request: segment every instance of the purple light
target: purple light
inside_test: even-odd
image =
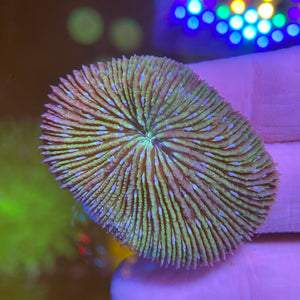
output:
[[[216,4],[216,0],[203,0],[204,5],[209,8],[213,8]]]
[[[296,7],[291,7],[288,11],[288,15],[290,19],[295,20],[299,19],[300,17],[300,8],[295,6]]]

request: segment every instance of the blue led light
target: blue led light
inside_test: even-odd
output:
[[[203,12],[202,17],[203,22],[208,24],[212,24],[214,22],[215,18],[215,13],[214,15],[213,11],[209,10],[205,10],[207,11]]]
[[[261,36],[257,38],[256,43],[259,48],[264,49],[268,47],[270,42],[269,41],[268,37],[266,36]]]
[[[237,44],[241,43],[242,39],[242,37],[241,33],[237,31],[234,31],[230,34],[229,38],[230,42],[235,45],[239,45]]]
[[[289,24],[286,28],[286,30],[288,34],[289,35],[293,37],[297,36],[299,34],[300,30],[300,29],[299,25],[295,23],[293,23]]]
[[[255,26],[251,25],[247,25],[249,26],[244,27],[243,31],[243,35],[246,39],[251,40],[255,38],[257,34],[257,30]]]
[[[194,29],[193,30],[198,28],[199,26],[199,21],[197,17],[193,16],[192,16],[188,19],[187,24],[187,25],[190,29]]]
[[[186,15],[186,11],[184,7],[183,6],[180,6],[176,7],[176,8],[174,12],[175,16],[179,19],[183,19]]]
[[[274,30],[271,35],[271,37],[273,41],[278,43],[283,41],[284,37],[284,35],[282,31],[278,29],[276,30]]]
[[[219,21],[216,26],[216,31],[220,34],[226,34],[228,31],[229,30],[229,26],[227,22],[223,21]]]
[[[201,12],[202,8],[202,3],[198,0],[190,0],[187,5],[187,7],[188,11],[192,14],[199,14]]]
[[[258,12],[254,9],[253,8],[248,10],[247,10],[244,15],[245,20],[249,23],[252,24],[256,23],[256,20],[257,22],[259,15],[258,17]]]
[[[235,15],[231,17],[229,21],[230,26],[234,29],[241,29],[244,23],[244,22],[243,18],[239,15]]]
[[[257,26],[258,30],[258,31],[264,34],[265,34],[269,33],[272,27],[271,21],[264,19],[260,21],[259,22]]]

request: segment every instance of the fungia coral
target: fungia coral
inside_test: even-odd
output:
[[[45,106],[47,110],[43,115],[43,130],[41,151],[50,167],[50,171],[86,208],[90,216],[100,225],[142,256],[163,264],[196,268],[201,265],[210,265],[223,258],[245,240],[249,240],[258,226],[263,222],[274,199],[278,177],[271,157],[265,150],[262,141],[243,116],[233,110],[230,104],[224,101],[215,89],[211,88],[187,67],[170,59],[147,56],[134,56],[129,59],[114,59],[106,64],[100,63],[75,71],[65,79],[61,78],[59,86],[54,86],[50,95],[51,102]]]

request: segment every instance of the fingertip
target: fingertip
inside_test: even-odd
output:
[[[266,142],[272,142],[295,141],[300,139],[300,83],[300,46],[293,47],[252,56],[253,70],[252,112],[251,120],[255,125],[256,129]]]
[[[300,95],[300,46],[297,46],[284,49],[262,53],[258,53],[192,64],[188,66],[202,79],[218,90],[220,94],[226,101],[230,102],[235,110],[240,112],[250,120],[255,129],[266,142],[272,142],[295,141],[300,139],[300,103],[299,99]]]

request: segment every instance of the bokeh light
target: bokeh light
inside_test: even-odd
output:
[[[245,13],[244,17],[246,21],[247,22],[251,24],[253,24],[257,22],[259,15],[258,17],[258,13],[255,9],[251,8],[252,9],[248,9]]]
[[[207,10],[203,12],[202,17],[203,22],[207,24],[212,24],[215,20],[215,16],[214,12],[210,10]]]
[[[237,30],[242,28],[244,23],[244,22],[243,18],[239,15],[235,15],[230,18],[229,23],[232,28]]]
[[[286,30],[288,35],[292,36],[290,37],[295,37],[299,34],[300,30],[299,24],[294,23],[290,23],[292,24],[287,25]]]
[[[249,39],[247,40],[251,40],[255,38],[257,33],[257,30],[255,26],[251,25],[246,25],[248,26],[245,26],[243,30],[243,34],[244,38]]]
[[[179,19],[183,19],[186,15],[186,9],[182,6],[177,6],[174,12],[175,16]]]
[[[279,13],[275,15],[274,15],[272,19],[272,21],[274,25],[275,26],[280,28],[284,26],[286,23],[286,16],[284,14],[280,13]]]
[[[230,34],[229,38],[230,42],[234,45],[236,45],[240,44],[242,40],[242,36],[240,32],[236,31],[234,31]]]
[[[204,5],[208,8],[212,8],[216,5],[217,1],[215,0],[203,0]]]
[[[216,26],[216,31],[220,34],[222,35],[227,33],[229,29],[229,26],[227,22],[225,21],[219,21]]]
[[[200,14],[200,13],[202,9],[202,3],[198,0],[190,0],[188,3],[187,7],[188,11],[192,14]]]
[[[181,3],[174,10],[176,18],[181,19],[185,19],[185,23],[186,27],[195,31],[197,29],[202,30],[203,23],[211,25],[215,28],[215,34],[222,35],[228,34],[228,39],[231,44],[235,46],[241,44],[243,40],[255,41],[257,47],[261,49],[267,49],[273,42],[278,43],[284,40],[286,36],[294,37],[300,35],[300,6],[295,4],[290,4],[287,6],[282,7],[281,4],[273,0],[265,0],[257,2],[258,8],[254,3],[250,3],[245,0],[233,0],[221,3],[216,0],[176,0]],[[295,3],[300,3],[300,0],[290,0]],[[276,31],[276,27],[285,29]],[[266,39],[260,36],[265,35]]]
[[[242,14],[244,12],[245,8],[245,2],[241,0],[234,0],[231,4],[231,8],[234,13],[238,14]]]
[[[125,17],[116,20],[112,24],[109,30],[109,37],[113,45],[118,49],[123,52],[127,52],[136,50],[141,46],[143,38],[143,32],[142,28],[138,22],[131,18]]]
[[[277,29],[273,31],[271,35],[272,40],[277,43],[278,43],[282,42],[284,38],[284,34],[283,33],[280,29]]]
[[[193,16],[192,16],[188,19],[187,24],[188,28],[189,28],[193,30],[197,29],[199,26],[199,21],[197,17]]]
[[[91,44],[95,42],[103,35],[104,29],[103,21],[101,16],[95,9],[87,7],[81,7],[72,11],[67,20],[67,28],[70,35],[72,39],[78,43],[87,45]]]
[[[224,5],[220,5],[217,9],[216,12],[217,16],[221,19],[227,19],[230,15],[230,10],[228,6]]]
[[[269,33],[272,27],[272,25],[270,21],[265,19],[261,20],[260,20],[257,25],[258,31],[264,34],[265,34]]]
[[[263,18],[267,19],[272,17],[274,10],[273,5],[270,3],[265,3],[261,4],[258,8],[258,14],[259,14],[261,18]]]
[[[270,42],[267,36],[261,36],[259,37],[258,37],[256,41],[256,45],[261,49],[266,49],[269,45]]]
[[[288,15],[291,20],[298,20],[300,17],[300,8],[295,6],[293,7],[291,7],[288,11]]]

